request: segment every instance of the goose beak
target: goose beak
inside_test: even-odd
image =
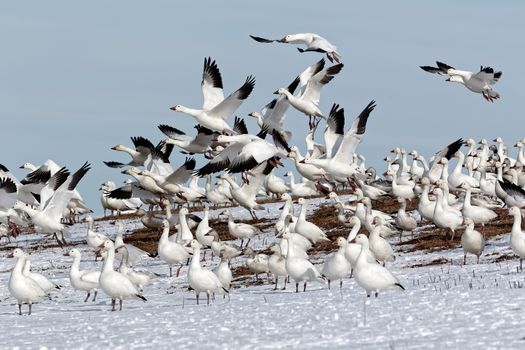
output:
[[[62,255],[64,256],[69,256],[69,252],[68,254],[67,252]]]
[[[14,253],[10,253],[7,257],[10,258],[14,258]]]
[[[284,37],[281,39],[276,40],[277,42],[282,43],[287,43],[286,38],[287,37]]]
[[[450,78],[447,78],[446,81],[449,82],[451,81]]]
[[[100,248],[104,248],[104,243],[102,243],[97,247]]]
[[[174,106],[169,108],[169,109],[173,111],[176,111],[176,107]]]

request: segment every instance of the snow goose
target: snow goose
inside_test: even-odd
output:
[[[31,191],[31,186],[24,185],[11,173],[7,167],[0,163],[0,179],[4,179],[8,183],[14,183],[16,190],[16,196],[11,194],[11,198],[16,198],[17,200],[32,206],[39,206],[39,203]],[[10,184],[10,190],[13,190],[13,188]],[[8,193],[14,193],[13,191]]]
[[[398,211],[395,219],[395,223],[397,227],[401,229],[399,236],[401,242],[403,232],[408,231],[413,235],[413,231],[417,228],[417,223],[414,217],[406,212],[406,200],[403,198],[399,198],[398,201],[400,203],[400,207]]]
[[[64,237],[64,232],[66,225],[62,222],[63,214],[70,200],[75,195],[73,191],[78,183],[91,167],[87,162],[68,179],[69,172],[64,168],[55,173],[46,186],[51,193],[47,196],[48,199],[42,204],[42,208],[38,210],[29,207],[18,203],[15,207],[22,210],[28,214],[33,224],[38,227],[41,233],[54,235],[59,245],[62,246],[67,243]],[[62,234],[59,240],[57,233]]]
[[[216,275],[221,283],[222,287],[229,292],[231,288],[232,279],[233,277],[231,269],[229,267],[229,261],[226,257],[221,257],[221,260],[219,264],[213,271]]]
[[[504,193],[503,200],[507,206],[515,206],[521,208],[525,208],[525,190],[518,186],[504,179],[504,181],[498,180],[497,185],[499,185]]]
[[[154,145],[146,138],[140,136],[136,137],[130,137],[134,145],[135,149],[130,148],[123,145],[117,145],[111,148],[113,150],[125,152],[131,156],[132,160],[126,164],[118,162],[111,161],[103,162],[109,167],[116,168],[120,168],[126,166],[143,166],[145,161],[154,148]]]
[[[264,186],[267,193],[272,195],[276,195],[279,199],[282,195],[291,191],[291,187],[287,186],[283,179],[271,172],[265,179],[264,182]]]
[[[299,282],[304,281],[303,291],[306,291],[307,281],[316,281],[320,283],[324,283],[325,279],[308,259],[296,253],[296,248],[288,232],[283,234],[283,239],[288,241],[285,267],[288,275],[296,282],[296,294],[298,291]]]
[[[448,206],[446,199],[444,197],[444,193],[443,189],[439,188],[435,188],[434,191],[437,197],[433,217],[433,221],[436,226],[442,228],[448,228],[452,233],[450,241],[454,240],[455,230],[463,223],[463,218],[460,213],[456,210]]]
[[[353,161],[353,156],[364,135],[368,118],[376,106],[373,99],[363,110],[354,121],[351,126],[342,139],[333,157],[322,159],[313,159],[307,156],[302,162],[315,165],[324,169],[331,178],[348,178],[356,173],[357,166]]]
[[[425,168],[424,166],[422,167],[418,165],[419,159],[419,155],[417,151],[413,150],[410,154],[413,158],[413,160],[409,171],[412,176],[418,176],[416,177],[421,178],[423,177],[425,172]]]
[[[326,39],[318,34],[312,33],[299,33],[297,34],[289,34],[285,36],[281,39],[267,39],[250,35],[251,38],[258,42],[265,43],[277,42],[281,43],[302,44],[306,45],[306,49],[297,48],[300,53],[307,52],[317,52],[326,53],[327,58],[332,62],[334,61],[339,63],[341,59],[341,55],[337,52],[337,48]]]
[[[422,191],[419,196],[419,200],[417,209],[422,218],[427,220],[432,221],[435,207],[436,203],[435,201],[431,201],[429,197],[430,185],[430,181],[426,176],[421,179],[422,188],[423,187]]]
[[[206,181],[205,194],[207,201],[214,205],[214,207],[218,207],[217,206],[226,204],[230,202],[230,200],[228,196],[226,196],[224,192],[220,191],[218,187],[214,188],[212,186],[211,175],[207,175],[206,177]]]
[[[313,246],[313,242],[304,236],[300,234],[295,232],[291,232],[291,222],[292,216],[287,214],[285,221],[283,229],[277,234],[277,237],[282,237],[286,233],[288,234],[289,240],[291,240],[295,246],[295,254],[307,258],[307,253],[305,252]],[[283,256],[285,256],[287,251],[288,240],[281,239],[279,243],[281,250]]]
[[[122,222],[118,221],[114,224],[117,228],[117,234],[115,238],[115,247],[118,248],[122,246],[126,246],[126,256],[128,264],[131,266],[148,259],[152,256],[147,252],[130,244],[124,243],[123,237],[124,227]]]
[[[242,249],[237,245],[231,242],[219,241],[212,241],[211,246],[212,252],[217,256],[226,258],[228,261],[243,254]]]
[[[319,107],[320,93],[322,86],[328,83],[340,72],[344,65],[341,63],[324,69],[324,60],[322,60],[310,67],[316,67],[309,72],[309,73],[305,87],[299,96],[295,96],[290,93],[287,88],[280,88],[274,93],[285,96],[288,101],[294,108],[303,113],[310,118],[309,128],[312,129],[316,126],[315,120],[317,117],[321,118],[325,118]],[[311,69],[307,69],[308,72]]]
[[[447,179],[450,186],[454,189],[459,188],[461,184],[465,183],[472,187],[479,187],[479,181],[472,177],[468,175],[462,173],[462,168],[464,164],[465,157],[462,152],[459,151],[454,154],[459,159],[454,169],[450,174]],[[440,162],[447,168],[448,161],[445,157]]]
[[[495,72],[493,68],[481,66],[480,71],[476,73],[468,71],[457,70],[450,66],[441,62],[436,62],[437,67],[425,66],[421,66],[422,69],[430,73],[435,73],[449,77],[446,81],[459,83],[462,84],[471,91],[477,93],[481,93],[486,100],[492,102],[495,100],[500,98],[500,94],[490,86],[495,84],[502,75],[502,71]]]
[[[216,274],[209,270],[204,269],[200,264],[200,254],[201,244],[196,240],[191,240],[191,246],[193,253],[188,271],[188,281],[191,288],[195,291],[197,304],[199,304],[199,296],[201,292],[205,292],[207,295],[207,304],[209,304],[211,294],[217,292],[222,292],[229,294],[228,290],[225,288]]]
[[[116,248],[116,252],[122,255],[122,257],[119,268],[119,272],[126,276],[138,289],[141,293],[145,285],[149,284],[152,279],[158,276],[158,275],[148,270],[140,268],[131,268],[129,261],[129,255],[128,248],[125,244]]]
[[[264,210],[264,207],[256,202],[256,197],[263,183],[265,177],[271,170],[263,163],[251,172],[254,176],[251,177],[249,183],[242,186],[237,185],[233,179],[228,174],[223,174],[219,177],[225,180],[230,184],[232,197],[237,203],[249,211],[253,219],[258,219],[255,210]]]
[[[114,270],[115,247],[113,242],[107,239],[100,247],[107,255],[104,262],[100,276],[99,283],[101,288],[112,300],[112,311],[115,311],[116,299],[119,299],[119,309],[122,310],[123,299],[132,298],[138,298],[144,301],[148,301],[140,292],[126,275],[120,272]]]
[[[353,273],[352,272],[357,262],[357,260],[361,251],[361,246],[353,241],[359,233],[361,226],[361,222],[355,215],[349,219],[349,223],[352,228],[349,233],[347,239],[347,244],[345,248],[345,257],[350,264],[351,272],[351,277]],[[368,249],[368,255],[367,260],[371,263],[378,263],[372,251]]]
[[[69,275],[71,284],[74,289],[87,292],[87,295],[84,301],[87,302],[92,292],[94,292],[94,295],[92,301],[95,301],[98,291],[99,285],[100,271],[94,271],[80,270],[81,252],[77,249],[71,249],[69,252],[64,254],[65,256],[69,256],[73,257],[73,262],[71,266],[70,273]]]
[[[326,175],[326,171],[322,168],[319,167],[312,164],[307,164],[302,162],[304,158],[301,154],[297,146],[291,146],[291,152],[288,153],[288,157],[293,159],[297,170],[300,175],[305,178],[312,181],[316,181],[321,179]]]
[[[186,217],[189,213],[189,212],[188,208],[184,207],[179,209],[178,218],[179,216],[179,226],[178,228],[179,240],[178,242],[183,244],[185,245],[190,243],[193,238],[193,234],[190,229],[188,223],[186,219]]]
[[[381,228],[376,217],[373,222],[376,225],[370,233],[369,240],[369,245],[370,249],[378,261],[383,263],[383,266],[385,266],[386,262],[393,262],[395,259],[394,252],[389,242],[380,236]]]
[[[288,103],[287,99],[283,94],[270,102],[264,107],[261,113],[257,112],[253,112],[247,115],[256,119],[258,126],[263,130],[267,130],[268,134],[280,133],[287,142],[291,139],[292,133],[283,129],[283,123],[286,116],[286,112],[290,104]],[[293,95],[300,82],[300,77],[297,77],[287,88],[290,93]]]
[[[247,257],[246,261],[246,265],[250,271],[254,273],[257,281],[259,279],[258,275],[264,273],[269,274],[268,259],[269,259],[268,255],[261,253],[256,253],[253,249],[248,247],[248,248],[244,250],[244,253]]]
[[[11,179],[6,177],[7,178],[0,178],[0,218],[7,217],[15,211],[13,209],[17,201],[17,187],[15,183]]]
[[[122,171],[122,173],[132,176],[138,183],[141,190],[146,191],[152,193],[155,197],[159,198],[163,195],[169,193],[165,189],[158,185],[154,178],[146,174],[142,171],[138,169],[134,168],[129,168]],[[137,193],[131,192],[128,198],[134,197],[141,197]],[[118,198],[120,197],[115,197],[114,194],[115,191],[112,191],[110,197],[114,198]],[[126,198],[121,198],[119,199],[128,199]]]
[[[29,315],[31,314],[32,308],[32,304],[39,302],[42,297],[46,296],[46,292],[32,279],[26,276],[22,273],[26,259],[26,254],[21,249],[17,248],[12,252],[11,257],[17,259],[14,267],[11,273],[8,285],[9,292],[17,301],[19,309],[19,315],[22,315],[22,304],[29,304]]]
[[[281,196],[281,200],[284,200],[284,204],[282,208],[281,209],[280,215],[275,224],[275,228],[277,232],[280,232],[284,230],[286,219],[289,214],[290,216],[290,220],[293,220],[293,204],[292,197],[287,193],[286,193]],[[293,229],[290,231],[294,231]],[[289,223],[292,224],[292,222]]]
[[[204,205],[204,213],[203,217],[201,221],[198,225],[195,231],[195,237],[203,247],[211,247],[212,241],[218,241],[219,239],[218,233],[211,227],[209,225],[209,209],[208,205]]]
[[[405,289],[399,282],[399,280],[388,270],[384,267],[376,263],[370,263],[367,258],[369,249],[369,239],[363,234],[358,234],[355,240],[356,243],[361,245],[361,251],[354,268],[354,277],[359,286],[365,289],[368,298],[374,291],[377,298],[379,291],[391,288],[399,288],[403,290]]]
[[[163,225],[161,237],[160,237],[157,250],[159,257],[168,264],[169,268],[169,277],[173,277],[172,270],[172,265],[175,263],[181,264],[177,270],[176,277],[178,277],[183,264],[187,262],[189,255],[188,251],[180,244],[169,239],[169,235],[170,225],[168,220],[163,220]]]
[[[116,210],[116,215],[120,215],[121,212],[125,211],[138,209],[142,204],[139,198],[121,199],[117,199],[108,197],[108,193],[116,189],[116,184],[112,181],[106,181],[100,186],[99,190],[102,191],[101,198],[101,203],[104,210],[104,216],[106,216],[106,210],[110,210],[112,216]]]
[[[513,216],[514,218],[513,224],[510,237],[510,246],[514,254],[518,255],[520,259],[520,271],[523,270],[522,266],[523,258],[525,258],[525,234],[521,228],[522,214],[519,208],[514,206],[509,209],[509,215]]]
[[[87,223],[87,228],[86,241],[89,246],[94,249],[95,249],[95,256],[97,259],[97,254],[100,248],[98,247],[102,244],[109,238],[105,235],[101,233],[94,230],[93,227],[94,220],[92,216],[88,215],[85,219]]]
[[[305,237],[309,240],[315,243],[321,240],[330,241],[326,236],[326,234],[316,225],[306,220],[306,212],[307,204],[305,198],[299,198],[298,203],[301,207],[299,216],[295,225],[295,232]]]
[[[339,279],[340,283],[339,284],[342,289],[343,279],[348,273],[350,269],[350,265],[349,261],[345,258],[345,253],[348,242],[342,237],[338,237],[336,243],[339,248],[336,252],[329,255],[325,258],[324,264],[321,272],[323,276],[327,279],[328,283],[329,290],[330,288],[331,281]]]
[[[256,227],[252,225],[244,223],[236,223],[230,210],[225,210],[221,215],[228,215],[228,225],[229,233],[234,237],[241,240],[241,244],[240,246],[242,250],[243,244],[245,239],[248,239],[247,244],[246,242],[245,248],[247,247],[252,237],[257,234],[262,232]]]
[[[31,271],[31,263],[29,255],[26,252],[26,258],[23,270],[22,272],[24,276],[28,277],[35,281],[46,294],[48,294],[53,291],[61,289],[60,286],[50,281],[44,276],[42,274]]]
[[[309,181],[305,182],[295,183],[295,175],[290,170],[283,175],[286,177],[290,177],[290,192],[292,196],[304,197],[317,195],[318,193],[314,183]]]
[[[484,230],[484,225],[489,222],[495,219],[498,215],[492,210],[484,207],[471,205],[471,195],[472,189],[467,183],[463,183],[460,187],[466,190],[466,192],[463,204],[462,213],[464,218],[469,218],[475,224],[482,224],[482,233]]]
[[[196,153],[198,154],[207,153],[212,150],[211,146],[212,140],[215,136],[213,131],[200,125],[196,125],[197,134],[194,138],[173,127],[163,124],[158,126],[159,130],[169,137],[163,141],[167,144],[172,144],[177,146],[182,149],[181,153],[192,155]]]
[[[407,199],[410,200],[416,196],[414,192],[415,182],[410,181],[406,184],[399,184],[397,181],[397,177],[396,172],[392,171],[393,170],[388,170],[386,174],[389,176],[392,176],[392,187],[391,192],[394,197]]]
[[[185,162],[181,166],[171,173],[165,176],[163,176],[147,170],[140,171],[138,174],[150,177],[155,181],[157,185],[161,188],[167,193],[180,196],[183,191],[181,186],[189,180],[193,171],[195,168],[196,161],[192,158],[186,158]],[[157,192],[151,191],[155,193]]]
[[[284,277],[284,284],[282,290],[286,290],[286,281],[288,274],[286,270],[286,260],[281,253],[281,249],[279,244],[274,244],[269,247],[273,254],[270,255],[268,259],[268,268],[271,273],[275,279],[275,285],[274,290],[277,290],[279,277],[282,276]]]
[[[211,61],[211,57],[204,60],[203,74],[201,83],[203,96],[203,104],[202,109],[194,109],[179,105],[170,108],[171,110],[185,113],[195,118],[200,125],[214,131],[230,133],[233,131],[226,122],[225,119],[235,112],[235,111],[251,93],[255,85],[255,78],[252,76],[248,76],[245,82],[241,87],[224,99],[223,91],[222,78],[215,61]]]
[[[485,244],[485,240],[482,234],[474,229],[474,222],[468,217],[463,220],[466,225],[465,230],[462,235],[461,239],[461,243],[464,253],[464,259],[463,264],[466,265],[467,252],[473,254],[477,256],[477,262],[479,265],[479,259],[484,249]]]

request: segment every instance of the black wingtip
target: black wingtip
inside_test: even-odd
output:
[[[143,296],[139,294],[136,294],[135,296],[140,299],[144,301],[145,302],[148,300]]]
[[[402,290],[406,290],[405,289],[400,283],[395,283],[395,287],[396,286],[402,289]]]

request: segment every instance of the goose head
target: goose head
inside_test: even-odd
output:
[[[343,247],[347,245],[347,240],[343,237],[338,237],[336,241],[335,241],[338,247]]]
[[[449,82],[463,83],[463,81],[461,77],[457,75],[452,75],[454,76],[450,76],[447,80],[446,78],[446,81]]]
[[[182,111],[183,107],[182,105],[177,105],[169,108],[171,109],[170,110],[178,112],[176,111]]]
[[[11,254],[10,253],[9,257],[18,259],[27,257],[26,256],[26,254],[19,248],[15,248]]]
[[[511,215],[515,217],[517,216],[521,216],[522,215],[520,209],[518,207],[514,206],[509,209],[509,215]]]
[[[186,207],[182,207],[181,209],[180,207],[179,214],[186,215],[190,212],[189,211]]]
[[[289,92],[286,88],[279,88],[278,90],[273,93],[275,94],[282,95],[286,97]]]
[[[358,234],[353,241],[356,243],[361,245],[368,244],[368,237],[366,235],[362,234]]]
[[[108,239],[99,245],[99,248],[104,251],[109,251],[110,249],[114,249],[114,243],[110,240]]]
[[[72,248],[74,249],[72,249],[68,252],[64,254],[64,256],[79,257],[80,257],[80,253],[78,249]]]
[[[472,228],[474,227],[474,223],[473,220],[467,217],[465,217],[463,221],[463,224]]]

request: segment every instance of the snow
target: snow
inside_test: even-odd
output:
[[[42,241],[40,235],[24,235],[8,247],[37,248],[31,251],[33,270],[40,272],[64,287],[47,300],[33,306],[33,315],[27,316],[27,306],[23,306],[24,315],[19,317],[15,299],[9,296],[7,285],[14,260],[6,258],[11,249],[0,251],[0,321],[2,325],[0,340],[1,348],[76,348],[109,347],[118,349],[137,348],[218,349],[273,349],[278,348],[317,349],[321,348],[342,349],[434,349],[453,348],[472,349],[511,348],[520,349],[525,347],[525,328],[523,306],[525,301],[523,273],[517,271],[518,259],[493,262],[498,255],[511,255],[508,234],[489,241],[479,265],[473,265],[475,257],[469,255],[466,267],[462,265],[463,255],[461,248],[438,252],[399,252],[400,246],[396,246],[397,236],[390,239],[398,251],[396,261],[386,266],[400,279],[407,291],[392,290],[381,293],[378,298],[368,298],[353,279],[345,279],[342,291],[335,282],[331,290],[320,284],[309,284],[306,292],[294,293],[294,285],[289,283],[286,291],[273,291],[272,284],[240,286],[232,291],[230,300],[219,295],[209,307],[201,294],[201,305],[196,305],[194,293],[187,290],[186,266],[182,269],[180,278],[167,278],[168,267],[158,259],[145,263],[146,268],[163,275],[145,288],[144,294],[148,301],[124,300],[124,311],[111,312],[110,300],[101,291],[96,302],[83,302],[85,294],[70,288],[68,273],[72,258],[63,256],[63,249],[38,248]],[[83,254],[81,269],[100,269],[100,261],[95,263],[93,253],[85,244],[86,224],[77,224],[71,228],[70,239]],[[268,229],[249,244],[256,249],[267,245],[275,239],[273,230]],[[269,209],[261,216],[273,219],[277,217],[281,203],[264,205]],[[117,230],[107,222],[96,222],[99,230],[113,237]],[[233,215],[237,218],[249,218],[246,210],[234,208]],[[125,221],[127,230],[141,227],[140,220]],[[418,267],[442,258],[452,263]],[[310,211],[325,199],[309,200]],[[208,269],[219,264],[216,259],[206,262]],[[311,260],[321,264],[323,256],[315,256]],[[233,265],[243,264],[243,258],[238,258]],[[210,217],[218,216],[218,210],[211,212]]]

